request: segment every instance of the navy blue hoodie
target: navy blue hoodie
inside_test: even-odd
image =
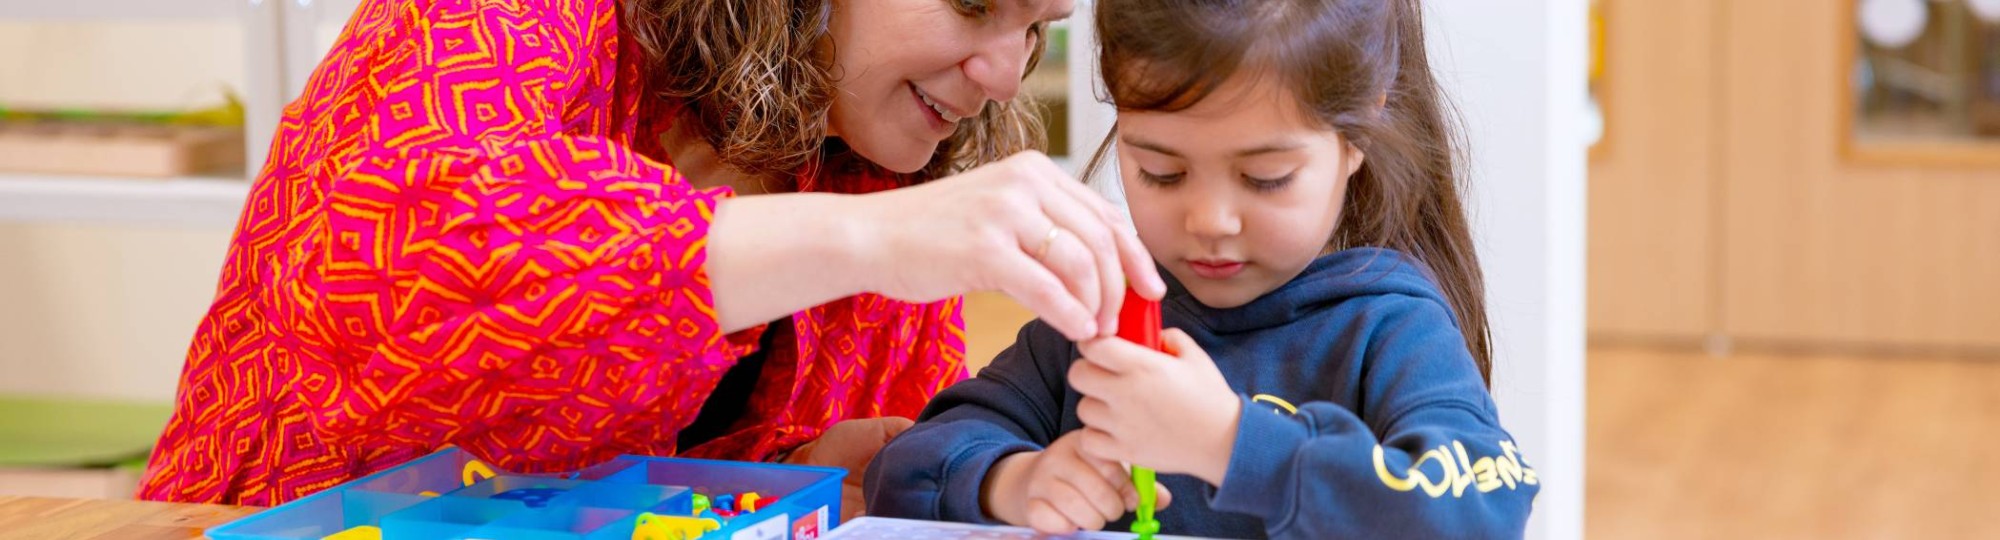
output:
[[[1498,420],[1496,410],[1442,293],[1421,269],[1395,251],[1360,247],[1320,257],[1295,279],[1241,307],[1214,310],[1201,304],[1169,276],[1169,292],[1162,305],[1164,326],[1185,330],[1210,356],[1244,405],[1223,485],[1213,486],[1191,476],[1160,474],[1160,481],[1174,493],[1174,503],[1159,514],[1163,534],[1248,538],[1425,537],[1482,538],[1522,536],[1540,482]],[[1081,396],[1066,384],[1067,369],[1079,355],[1075,345],[1038,320],[1022,328],[1016,342],[974,378],[948,388],[930,403],[915,426],[888,444],[870,465],[865,484],[868,508],[873,515],[993,524],[980,508],[979,493],[989,468],[1004,455],[1037,450],[1082,425],[1075,412]],[[1129,529],[1129,516],[1106,529]]]

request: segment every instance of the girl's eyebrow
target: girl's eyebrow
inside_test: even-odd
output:
[[[1180,153],[1161,144],[1134,138],[1130,136],[1122,136],[1121,139],[1127,144],[1143,149],[1173,157],[1182,157]]]
[[[1296,141],[1285,141],[1268,143],[1254,147],[1237,151],[1234,157],[1246,157],[1263,154],[1290,151],[1302,149],[1304,145]]]
[[[1297,150],[1303,148],[1303,144],[1296,141],[1288,141],[1272,142],[1245,149],[1239,150],[1234,153],[1234,157],[1247,157],[1256,155]],[[1127,136],[1120,137],[1127,144],[1143,149],[1173,157],[1183,157],[1180,153],[1164,145]]]

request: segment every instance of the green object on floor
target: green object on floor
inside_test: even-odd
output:
[[[0,396],[0,467],[110,467],[144,459],[171,415],[172,405],[163,403],[138,403],[96,400],[9,396]]]

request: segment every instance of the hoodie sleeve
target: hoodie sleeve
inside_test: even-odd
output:
[[[1294,413],[1246,400],[1224,481],[1209,497],[1212,508],[1261,517],[1271,538],[1402,537],[1508,538],[1521,537],[1540,482],[1498,420],[1486,387],[1449,313],[1435,300],[1406,296],[1387,296],[1369,310],[1377,313],[1362,356],[1360,414],[1331,402],[1309,402]]]
[[[1075,353],[1069,341],[1038,320],[1023,327],[1014,343],[976,376],[944,390],[926,407],[916,425],[887,444],[871,463],[864,482],[867,508],[871,515],[917,519],[996,524],[980,507],[980,491],[989,469],[1002,457],[1019,452],[1040,450],[1059,436],[1066,396],[1064,374]]]

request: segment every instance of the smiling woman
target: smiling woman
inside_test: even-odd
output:
[[[739,168],[783,172],[822,151],[824,136],[834,135],[875,164],[905,173],[922,168],[932,178],[1036,146],[1042,135],[1027,102],[1017,99],[1021,80],[1036,66],[1047,23],[1067,17],[1074,6],[1069,0],[899,0],[864,2],[772,0],[736,1],[635,2],[631,23],[636,40],[651,53],[658,92],[668,98],[688,102],[707,139]]]
[[[140,495],[159,500],[275,505],[454,444],[504,468],[530,472],[572,469],[625,453],[790,461],[859,468],[938,390],[964,377],[960,293],[1001,290],[1077,339],[1112,333],[1125,281],[1157,299],[1165,287],[1132,230],[1114,209],[1037,152],[1039,132],[1018,96],[1047,24],[1073,9],[1068,0],[570,0],[525,4],[415,0],[364,1],[285,117],[241,219],[214,301],[190,348],[174,416],[155,449]]]

